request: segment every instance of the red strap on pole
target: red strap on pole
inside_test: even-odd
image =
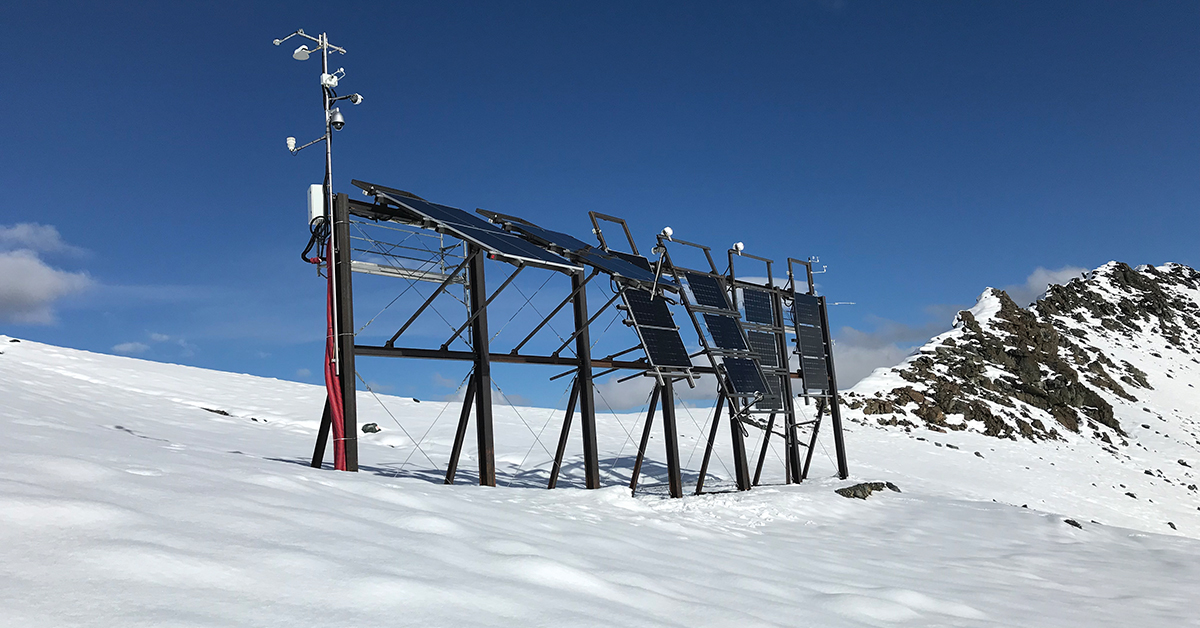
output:
[[[334,319],[333,249],[331,240],[327,246],[328,256],[327,276],[327,333],[324,370],[327,393],[330,404],[333,438],[334,464],[336,470],[346,470],[345,451],[345,432],[343,403],[339,378],[336,369],[336,341]]]

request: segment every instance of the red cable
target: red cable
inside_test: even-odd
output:
[[[330,407],[334,449],[334,464],[336,470],[346,470],[345,451],[344,414],[340,383],[335,367],[336,340],[334,328],[333,246],[331,240],[327,246],[328,256],[327,276],[327,337],[325,359],[325,380]]]

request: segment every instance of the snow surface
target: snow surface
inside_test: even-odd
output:
[[[968,433],[936,435],[942,445],[954,438],[958,451],[899,432],[847,426],[852,480],[895,481],[904,493],[882,492],[865,501],[840,497],[832,489],[852,483],[822,477],[833,469],[818,451],[811,482],[674,500],[663,498],[660,431],[650,447],[648,489],[634,498],[624,487],[642,420],[637,415],[600,416],[599,436],[606,489],[542,489],[562,410],[496,407],[499,489],[439,483],[459,404],[360,394],[361,422],[378,421],[384,432],[359,436],[364,473],[348,474],[306,467],[324,394],[319,387],[59,348],[0,336],[0,420],[6,443],[0,474],[0,626],[797,626],[1197,626],[1200,617],[1192,601],[1200,567],[1200,525],[1190,519],[1173,535],[1162,534],[1162,513],[1113,491],[1094,491],[1090,485],[1111,468],[1081,449],[1004,441]],[[709,411],[690,407],[680,412],[681,449],[693,484],[700,457],[694,448]],[[580,484],[577,434],[563,484]],[[459,482],[472,481],[473,460],[464,455]],[[778,483],[782,467],[772,458],[767,480]],[[388,412],[423,444],[419,453]]]

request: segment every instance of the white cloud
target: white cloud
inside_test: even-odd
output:
[[[834,355],[839,388],[844,389],[851,387],[879,367],[888,367],[896,365],[909,355],[914,348],[921,345],[934,336],[950,329],[955,313],[963,308],[957,306],[935,305],[924,308],[931,321],[921,325],[910,325],[876,317],[870,319],[875,329],[866,332],[850,327],[842,327],[834,340]]]
[[[310,377],[312,373],[309,369],[305,368],[301,368],[296,371],[296,376],[302,378],[306,378]]]
[[[140,342],[128,342],[118,344],[112,347],[112,351],[116,353],[128,355],[139,354],[143,353],[149,350],[149,346]]]
[[[54,320],[53,303],[62,297],[82,290],[90,285],[91,281],[85,273],[76,273],[59,270],[48,266],[32,250],[0,251],[0,320],[28,324],[51,324]]]
[[[84,250],[65,243],[54,226],[31,223],[20,223],[10,226],[0,226],[0,250],[27,250],[48,253],[65,253],[77,255],[84,254]]]
[[[1025,283],[1005,287],[1004,289],[1017,304],[1023,307],[1032,303],[1046,291],[1050,285],[1059,285],[1064,284],[1075,278],[1080,277],[1088,269],[1072,266],[1065,266],[1056,270],[1051,270],[1041,267],[1036,268],[1027,278]]]
[[[155,342],[164,342],[169,340],[172,338],[168,335],[159,333],[150,333],[150,339]]]

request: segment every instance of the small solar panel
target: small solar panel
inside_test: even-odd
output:
[[[685,273],[686,279],[696,302],[700,305],[710,307],[724,309],[731,309],[723,286],[717,279],[711,276],[693,273]]]
[[[565,269],[575,270],[579,267],[559,256],[537,247],[514,234],[508,233],[477,216],[453,207],[446,206],[407,196],[396,190],[354,180],[353,184],[376,196],[412,212],[438,224],[441,228],[480,247],[489,253],[500,255],[524,262],[553,266]]]
[[[648,284],[652,284],[655,280],[654,273],[624,259],[607,254],[597,249],[590,249],[579,255],[580,261],[599,269],[605,273]],[[663,279],[660,279],[659,284],[671,283]]]
[[[829,386],[829,382],[827,368],[827,364],[824,358],[810,358],[806,357],[801,360],[801,369],[804,381],[804,386],[808,389],[828,390]]]
[[[819,298],[811,295],[796,293],[793,298],[793,322],[796,324],[801,324],[817,326],[821,326],[820,309],[820,303]]]
[[[649,326],[675,329],[674,321],[665,301],[662,297],[653,298],[649,291],[634,289],[626,289],[622,292],[635,322],[639,326]]]
[[[648,259],[642,256],[635,254],[609,250],[607,254],[637,266],[649,272],[653,273],[653,269]]]
[[[557,246],[573,252],[581,252],[593,246],[570,235],[536,226],[528,223],[514,221],[509,224],[511,229],[522,234],[544,246]]]
[[[754,331],[747,331],[747,338],[751,350],[764,367],[774,368],[779,366],[779,361],[777,340],[775,334],[771,333]]]
[[[723,363],[726,374],[734,391],[741,394],[752,394],[757,392],[768,395],[769,390],[763,380],[759,367],[750,359],[745,358],[725,357]]]
[[[803,356],[810,357],[825,357],[825,351],[824,342],[820,328],[801,326],[796,326],[797,333],[800,343],[800,349]]]
[[[639,328],[639,333],[643,340],[648,357],[652,365],[660,367],[667,367],[690,368],[692,364],[682,340],[678,331],[673,329]]]
[[[745,316],[747,321],[763,324],[771,325],[775,324],[774,310],[771,295],[764,291],[746,288],[742,291],[745,310]]]
[[[710,335],[717,347],[728,350],[743,351],[748,349],[737,320],[732,317],[706,313],[703,316]]]
[[[780,410],[783,408],[782,389],[779,376],[772,376],[768,375],[766,379],[767,387],[770,392],[765,394],[755,405],[756,408],[762,410]]]

